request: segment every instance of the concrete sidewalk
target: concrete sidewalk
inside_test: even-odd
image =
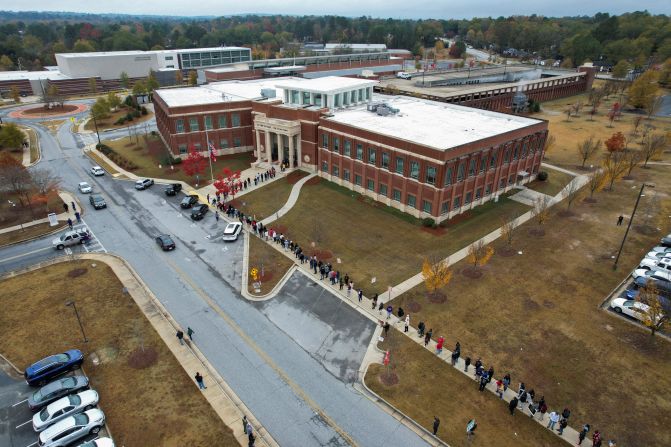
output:
[[[57,214],[57,218],[59,222],[65,222],[69,218],[75,221],[75,213],[72,209],[71,204],[74,201],[77,206],[77,211],[83,214],[82,208],[78,199],[68,192],[66,191],[59,191],[58,193],[62,201],[68,204],[69,209],[68,213],[64,212]],[[16,231],[21,231],[29,227],[49,222],[49,217],[38,219],[29,222],[0,229],[0,234],[4,234]],[[53,227],[61,229],[58,225]]]
[[[299,197],[301,188],[306,182],[310,180],[317,175],[313,173],[303,178],[293,185],[289,197],[287,201],[279,210],[274,213],[269,217],[260,222],[265,226],[280,218],[290,211],[296,203]]]

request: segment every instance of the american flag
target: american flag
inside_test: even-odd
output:
[[[208,150],[210,158],[213,162],[216,162],[215,148],[212,142],[208,141]]]

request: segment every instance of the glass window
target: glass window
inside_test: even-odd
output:
[[[350,102],[353,103],[357,102],[356,101],[356,90],[352,90],[354,91],[351,91],[351,98]]]
[[[504,163],[508,163],[510,159],[510,149],[508,148],[509,149],[505,149],[504,154]]]
[[[369,148],[368,151],[368,163],[371,164],[375,165],[376,161],[376,150],[373,148]]]
[[[328,149],[329,145],[329,138],[327,134],[322,134],[322,147]]]
[[[184,122],[182,119],[178,119],[177,121],[176,119],[176,133],[184,133]]]
[[[480,164],[480,173],[481,173],[485,172],[487,163],[487,159],[486,154],[482,154]]]
[[[404,174],[404,159],[399,157],[397,157],[396,160],[396,173],[400,174]]]
[[[366,100],[369,100],[370,98],[371,89],[370,88],[366,88],[365,90]]]
[[[441,215],[447,214],[449,211],[449,203],[450,202],[446,201],[441,204]]]
[[[332,175],[336,177],[339,177],[339,170],[338,166],[334,165],[333,167],[332,165]]]
[[[373,179],[368,179],[367,182],[367,189],[371,191],[374,191],[375,189],[375,184]]]
[[[344,169],[343,174],[343,179],[346,181],[350,181],[350,171],[348,169]]]
[[[340,99],[340,95],[339,93],[334,95],[334,107],[340,107],[341,100]]]
[[[222,138],[220,141],[220,147],[221,149],[225,149],[229,147],[229,144],[227,139],[226,138]]]
[[[489,184],[487,185],[486,186],[485,191],[485,195],[490,195],[491,193],[491,186],[493,185]]]
[[[240,115],[237,113],[233,113],[231,116],[231,121],[232,127],[239,127],[241,123],[240,120]]]
[[[299,102],[299,92],[295,90],[291,90],[291,103],[294,104],[298,104]]]
[[[385,169],[388,169],[389,167],[389,160],[390,158],[388,153],[384,152],[381,155],[381,167]]]
[[[393,200],[396,201],[400,202],[401,200],[401,190],[397,189],[393,189]]]
[[[361,144],[357,144],[356,147],[356,159],[359,160],[363,160],[363,148]]]
[[[194,143],[193,147],[196,152],[200,152],[201,150],[201,143]]]
[[[422,210],[427,213],[431,213],[432,211],[432,206],[431,202],[427,201],[428,200],[423,200],[422,206]]]
[[[453,205],[453,210],[458,210],[456,209],[460,208],[460,197],[456,197],[454,200]]]
[[[226,128],[227,126],[227,120],[225,115],[219,115],[218,118],[218,128]]]
[[[505,186],[505,179],[503,178],[501,178],[499,182],[499,189],[503,189]]]
[[[356,175],[355,173],[355,185],[360,186],[362,185],[362,177],[360,175]]]
[[[471,203],[472,199],[472,192],[468,192],[466,195],[465,201],[464,204],[466,205]]]
[[[185,144],[181,144],[178,146],[179,150],[179,154],[187,154],[187,145]]]
[[[199,127],[197,118],[195,117],[193,117],[189,119],[189,127],[191,132],[199,131]]]
[[[476,200],[479,200],[482,196],[482,188],[478,188],[476,192]]]
[[[206,130],[210,130],[213,128],[212,123],[212,117],[208,115],[204,117],[204,121],[205,127]]]
[[[322,171],[324,172],[328,172],[328,163],[325,161],[323,161],[322,164]]]
[[[518,158],[519,153],[520,145],[518,142],[515,146],[513,154],[513,160],[517,160]]]
[[[333,151],[339,153],[339,138],[335,137],[333,139]]]
[[[444,181],[444,185],[447,186],[451,184],[452,182],[453,173],[453,169],[452,167],[448,167],[446,171],[445,179]]]
[[[241,145],[241,138],[239,137],[234,137],[234,147],[240,147]]]
[[[464,178],[465,168],[465,164],[463,163],[461,163],[458,168],[457,178],[457,182],[459,182],[463,180]]]
[[[413,208],[416,208],[416,198],[414,195],[410,194],[408,194],[407,197],[407,205]]]
[[[345,140],[344,143],[344,155],[349,157],[350,155],[351,157],[351,143],[349,140]]]
[[[490,163],[489,165],[490,169],[495,169],[497,160],[497,152],[493,152],[490,158]]]
[[[522,150],[520,158],[525,158],[527,155],[528,149],[528,145],[527,141],[524,141],[523,143]]]
[[[476,164],[476,160],[474,157],[470,159],[469,166],[469,177],[474,176],[475,174]]]
[[[426,173],[426,183],[428,184],[435,185],[436,179],[436,168],[432,166],[427,166]]]
[[[382,183],[379,187],[379,194],[386,197],[388,189],[387,190],[387,185],[383,184]]]
[[[508,180],[508,184],[511,185],[514,183],[514,175],[510,175]]]
[[[304,105],[310,104],[310,93],[308,92],[303,92],[302,95],[302,104],[306,104]]]
[[[418,179],[419,177],[419,163],[415,161],[410,161],[410,177],[414,179]]]

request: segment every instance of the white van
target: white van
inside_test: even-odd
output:
[[[397,78],[402,79],[410,80],[412,79],[412,75],[410,73],[404,72],[398,72],[396,75]]]

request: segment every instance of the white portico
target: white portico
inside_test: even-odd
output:
[[[283,82],[278,82],[277,87],[283,90],[283,104],[300,107],[312,106],[333,109],[344,108],[370,102],[373,92],[373,87],[378,81],[343,77],[330,76],[326,77],[303,80],[290,79]]]
[[[300,134],[301,127],[300,121],[286,120],[273,118],[269,118],[264,114],[257,113],[254,117],[254,124],[257,162],[265,162],[269,164],[274,162],[287,163],[290,168],[299,167],[301,157]]]

